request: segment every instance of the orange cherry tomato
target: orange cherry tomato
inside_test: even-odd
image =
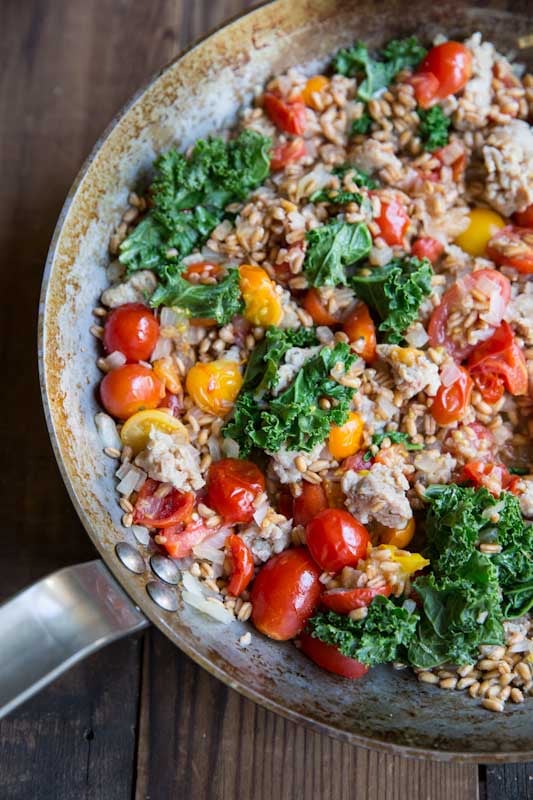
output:
[[[513,226],[505,226],[489,242],[487,248],[487,256],[498,265],[504,265],[509,266],[524,274],[533,274],[533,228],[521,228]]]
[[[309,78],[302,92],[302,98],[304,103],[308,106],[316,110],[320,110],[317,106],[314,95],[318,94],[328,86],[330,82],[326,76],[322,75],[316,75]]]
[[[100,396],[102,404],[107,412],[118,419],[125,420],[140,410],[156,408],[165,395],[164,386],[151,369],[138,364],[127,364],[106,374],[100,385]]]
[[[218,263],[213,263],[206,261],[200,261],[189,264],[183,273],[183,277],[190,282],[195,282],[193,277],[201,278],[218,278],[224,270],[223,266]]]
[[[227,587],[229,594],[238,597],[247,587],[253,578],[254,572],[254,564],[252,552],[240,536],[233,534],[226,539],[226,546],[229,548],[232,567],[231,577]]]
[[[306,109],[304,104],[301,99],[297,99],[290,102],[282,99],[278,91],[266,91],[263,96],[263,107],[266,113],[273,123],[281,130],[287,133],[302,136],[306,128]]]
[[[380,229],[380,234],[387,244],[391,246],[402,244],[405,235],[409,227],[410,221],[404,206],[397,198],[390,200],[381,200],[381,207],[380,214],[374,220]]]
[[[213,463],[209,469],[207,484],[207,494],[206,501],[208,506],[216,510],[227,522],[249,522],[253,517],[255,510],[254,501],[265,489],[265,480],[259,468],[252,462],[235,458],[226,458]]]
[[[503,394],[505,389],[512,395],[526,395],[528,388],[528,376],[527,365],[524,353],[516,342],[511,328],[507,322],[503,321],[492,337],[476,346],[467,362],[467,366],[473,379],[486,402],[491,403],[497,402]]]
[[[135,524],[162,529],[174,526],[190,519],[194,505],[194,494],[190,492],[181,492],[173,487],[169,493],[162,497],[157,496],[157,490],[163,484],[152,479],[148,478],[143,485],[139,493],[135,504],[133,520]]]
[[[515,212],[513,215],[513,220],[518,227],[525,228],[533,229],[533,202],[525,210],[521,212]]]
[[[327,308],[317,288],[310,288],[303,297],[302,304],[303,308],[309,313],[316,325],[332,326],[340,323],[341,319],[340,312],[331,313]]]
[[[328,507],[328,502],[325,490],[322,484],[312,484],[303,480],[301,494],[294,498],[292,516],[295,525],[306,525],[319,513]]]
[[[321,598],[321,603],[328,609],[340,614],[348,614],[349,612],[358,608],[367,607],[377,595],[390,596],[392,588],[388,583],[383,586],[372,588],[364,587],[348,589],[339,588],[328,590],[322,593]]]
[[[237,363],[223,359],[205,363],[199,362],[192,366],[186,377],[186,389],[196,405],[205,412],[224,417],[232,408],[243,382]]]
[[[304,632],[300,638],[300,648],[302,652],[323,669],[343,677],[350,679],[359,679],[367,673],[369,668],[357,660],[345,656],[333,645],[328,644]]]
[[[366,557],[370,538],[367,529],[348,512],[341,509],[326,509],[313,518],[308,524],[306,530],[306,542],[314,560],[323,570],[334,573],[346,566],[356,566],[359,560]]]
[[[239,267],[239,284],[244,302],[244,317],[254,325],[259,326],[278,325],[283,317],[283,309],[281,300],[276,290],[276,284],[262,267],[244,264]]]
[[[415,522],[413,516],[411,518],[403,529],[389,527],[379,524],[377,526],[377,531],[379,538],[380,544],[390,545],[403,550],[412,540],[415,532]]]
[[[409,83],[413,86],[416,99],[419,106],[424,109],[429,108],[439,89],[439,82],[436,76],[429,72],[417,72],[409,78]]]
[[[103,340],[104,349],[109,353],[116,351],[121,351],[129,363],[149,359],[159,337],[159,325],[152,312],[145,305],[138,303],[129,303],[118,307],[110,312],[105,321]]]
[[[342,426],[333,425],[330,430],[328,444],[330,452],[334,459],[339,461],[352,455],[360,449],[361,445],[364,426],[364,422],[361,416],[356,412],[350,412],[347,420]]]
[[[362,302],[358,302],[349,311],[343,322],[342,330],[349,338],[353,350],[364,359],[366,363],[371,363],[375,360],[376,354],[376,329],[367,305]]]
[[[432,95],[428,92],[421,98],[417,97],[419,104],[424,108],[447,97],[460,91],[470,79],[472,72],[472,55],[469,49],[459,42],[447,41],[432,48],[427,54],[417,70],[417,74],[432,74],[437,80],[437,86],[433,83],[434,89]]]
[[[260,570],[253,584],[250,597],[253,606],[252,622],[259,631],[271,638],[282,641],[294,638],[303,628],[319,603],[321,588],[319,578],[321,573],[305,547],[289,549],[271,558]]]
[[[473,386],[473,382],[468,371],[463,367],[458,367],[459,373],[456,379],[448,386],[441,384],[431,407],[431,413],[436,422],[440,425],[447,425],[459,421],[463,418],[469,404]]]
[[[489,492],[495,496],[499,496],[502,490],[510,491],[512,493],[516,493],[516,485],[519,480],[518,476],[511,475],[504,464],[480,461],[473,461],[466,464],[463,469],[462,476],[462,480],[473,483],[476,488],[485,487]]]
[[[280,170],[290,164],[295,163],[307,155],[307,149],[304,140],[300,138],[296,138],[288,142],[276,145],[273,149],[270,164],[272,170]]]
[[[420,237],[413,242],[411,249],[411,254],[420,259],[426,258],[433,264],[437,261],[438,257],[442,254],[444,247],[440,241],[430,237]]]

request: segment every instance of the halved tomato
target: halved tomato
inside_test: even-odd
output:
[[[491,403],[497,402],[506,390],[513,395],[526,395],[528,388],[528,375],[527,364],[524,353],[516,341],[511,328],[507,322],[503,321],[491,338],[478,345],[468,358],[467,366],[474,381],[486,402]]]
[[[276,126],[284,132],[301,136],[304,134],[306,127],[306,107],[300,98],[289,102],[283,99],[278,91],[266,91],[263,96],[263,107],[267,115]]]
[[[290,164],[297,162],[307,154],[307,150],[304,140],[300,138],[296,138],[290,141],[276,145],[273,149],[271,157],[270,164],[272,170],[280,170]]]
[[[189,521],[194,505],[195,495],[190,492],[181,492],[173,487],[166,495],[158,496],[158,489],[163,485],[158,481],[148,478],[141,489],[135,503],[133,520],[135,524],[158,528],[165,528],[174,526],[179,523]]]
[[[328,609],[340,614],[346,614],[355,609],[368,606],[376,596],[380,595],[387,596],[391,595],[392,587],[387,583],[385,586],[372,588],[366,587],[361,587],[349,589],[338,588],[325,591],[321,596],[321,603]]]
[[[226,541],[226,545],[229,550],[232,564],[231,577],[227,588],[229,594],[238,597],[247,587],[253,578],[254,572],[254,562],[252,552],[240,536],[231,534]]]
[[[313,484],[303,481],[301,494],[294,498],[293,507],[293,520],[295,525],[306,525],[319,513],[328,507],[328,502],[325,490],[322,484]]]
[[[340,310],[334,313],[330,312],[319,291],[317,288],[310,288],[303,297],[302,304],[303,308],[309,313],[316,325],[329,326],[340,324],[341,320],[341,314]]]
[[[462,480],[473,483],[476,488],[484,487],[495,496],[499,496],[502,490],[508,491],[512,493],[516,493],[516,486],[519,481],[519,477],[511,475],[505,465],[500,463],[476,461],[466,463],[463,469],[462,474]]]
[[[487,256],[497,264],[509,266],[524,274],[533,274],[533,229],[513,226],[505,226],[489,242],[487,249]]]
[[[304,632],[300,637],[300,650],[323,669],[346,678],[353,679],[357,679],[363,676],[367,673],[369,668],[360,662],[356,660],[343,655],[335,646],[328,644]]]
[[[436,422],[440,425],[444,426],[461,420],[463,417],[469,404],[473,386],[473,382],[467,370],[462,367],[456,367],[457,374],[454,380],[448,385],[441,384],[431,407],[431,413]]]
[[[161,533],[166,541],[160,544],[172,559],[184,558],[190,555],[193,547],[199,544],[210,536],[216,532],[217,528],[208,528],[202,519],[188,524],[180,523],[176,525],[162,530]]]

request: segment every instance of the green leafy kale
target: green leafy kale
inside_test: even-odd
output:
[[[382,50],[377,59],[371,57],[365,44],[357,41],[352,48],[339,50],[333,62],[334,72],[351,77],[364,77],[358,88],[358,97],[364,101],[368,101],[380,90],[387,87],[402,69],[416,67],[425,56],[426,50],[421,46],[416,37],[411,37],[401,40],[393,40]]]
[[[372,244],[372,239],[367,226],[363,223],[354,224],[337,221],[333,221],[320,227],[310,230],[306,235],[308,245],[304,263],[304,272],[310,285],[315,287],[324,286],[347,285],[346,267],[366,257],[370,251]]]
[[[445,146],[448,142],[449,132],[449,128],[451,124],[451,119],[445,115],[440,106],[434,106],[427,110],[418,108],[417,113],[420,119],[419,132],[420,137],[424,145],[424,149],[431,152]]]
[[[509,466],[508,470],[510,474],[519,476],[528,475],[530,470],[526,467],[514,466]]]
[[[408,434],[400,431],[391,431],[389,432],[385,432],[373,434],[372,439],[372,444],[380,447],[382,443],[385,439],[389,439],[394,444],[402,444],[408,452],[423,449],[423,445],[412,442]],[[363,457],[363,461],[370,461],[372,457],[372,453],[369,449]]]
[[[364,171],[349,163],[344,163],[334,167],[332,170],[332,174],[342,178],[349,174],[354,183],[359,187],[365,187],[370,189],[374,189],[378,187],[378,183],[373,179]]]
[[[317,613],[308,621],[308,630],[312,636],[328,644],[336,646],[343,655],[353,658],[368,666],[395,661],[405,661],[408,648],[415,634],[418,618],[417,613],[411,613],[386,597],[377,596],[369,606],[367,616],[361,620],[353,620],[346,616],[330,611]]]
[[[350,284],[354,289],[357,296],[377,312],[382,321],[378,328],[385,336],[385,340],[390,343],[401,343],[405,332],[411,323],[417,319],[421,302],[431,293],[431,278],[433,274],[430,262],[425,258],[421,260],[415,257],[406,256],[394,259],[383,267],[368,269],[356,272],[350,279]]]
[[[372,119],[368,112],[364,112],[358,119],[352,121],[351,130],[351,136],[360,135],[366,135],[371,129],[373,120]]]
[[[251,394],[256,398],[260,398],[277,384],[278,370],[287,351],[292,347],[306,348],[318,344],[314,328],[283,329],[271,326],[266,331],[264,338],[254,349],[248,362],[243,381],[242,392]]]
[[[330,377],[330,372],[340,363],[347,372],[356,360],[348,345],[339,342],[332,348],[326,346],[304,363],[288,387],[275,396],[268,392],[274,385],[280,358],[277,351],[271,355],[271,349],[276,347],[276,340],[271,340],[267,352],[261,357],[268,375],[261,373],[261,362],[257,361],[249,366],[243,387],[237,399],[232,418],[223,430],[223,435],[234,439],[239,443],[241,457],[246,455],[255,447],[273,454],[282,447],[291,450],[308,452],[327,438],[332,424],[342,425],[346,421],[354,389],[342,385]],[[319,408],[318,401],[323,395],[334,401],[329,409]]]
[[[162,277],[166,278],[157,287],[150,301],[151,306],[165,305],[177,308],[194,318],[203,318],[214,319],[219,324],[226,324],[237,314],[241,313],[243,305],[239,284],[239,269],[230,269],[227,275],[215,284],[195,284],[184,278],[180,271],[170,270],[167,278],[163,272]]]
[[[327,202],[339,205],[344,205],[353,202],[361,204],[363,200],[362,194],[345,190],[327,189],[316,190],[312,195],[309,196],[309,200],[314,203]]]
[[[251,191],[263,182],[269,173],[270,165],[269,151],[270,139],[247,129],[237,139],[226,142],[219,138],[199,140],[188,157],[174,149],[159,157],[154,163],[156,174],[151,189],[153,206],[146,216],[121,245],[119,259],[130,271],[147,268],[151,269],[164,278],[168,278],[181,259],[206,241],[213,228],[226,216],[225,207],[232,202],[244,200]]]

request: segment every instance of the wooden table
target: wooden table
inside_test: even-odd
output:
[[[0,483],[0,505],[3,521],[0,600],[54,569],[94,557],[94,551],[70,504],[52,455],[41,411],[35,352],[37,307],[41,275],[52,230],[71,181],[102,130],[134,90],[192,40],[252,3],[236,0],[2,0],[0,98],[1,163],[0,200],[3,396],[0,430],[4,479]],[[205,673],[154,630],[140,638],[123,640],[84,661],[0,724],[0,800],[135,800],[180,798],[226,800],[315,798],[333,800],[364,799],[493,800],[533,798],[533,764],[490,768],[408,760],[355,748],[289,723],[240,697]]]

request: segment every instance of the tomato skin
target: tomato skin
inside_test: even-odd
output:
[[[316,325],[332,326],[341,323],[339,311],[334,314],[330,313],[325,305],[317,288],[312,288],[307,291],[302,300],[302,306],[310,315]]]
[[[174,488],[164,497],[158,497],[155,493],[162,484],[152,479],[147,478],[139,493],[134,509],[134,515],[133,520],[135,524],[164,529],[189,520],[194,506],[194,494],[190,492],[181,492]]]
[[[328,506],[327,496],[322,484],[312,484],[306,481],[302,481],[302,493],[293,500],[293,521],[295,525],[306,525],[319,513],[329,507]]]
[[[266,113],[273,123],[281,130],[287,133],[302,136],[306,128],[306,109],[304,104],[300,99],[289,102],[282,99],[278,92],[266,91],[263,96],[263,107]]]
[[[338,572],[345,566],[356,566],[359,560],[366,556],[370,539],[368,532],[351,514],[341,509],[327,509],[321,512],[308,523],[306,531],[306,541],[312,557],[323,570],[334,573]]]
[[[212,278],[218,278],[224,270],[223,266],[220,264],[207,261],[200,261],[189,264],[183,273],[183,277],[191,282],[194,282],[194,276],[199,278],[200,276]]]
[[[521,228],[513,226],[506,226],[499,231],[489,242],[487,248],[487,256],[498,265],[505,265],[515,269],[522,274],[533,274],[533,230],[529,228]],[[505,253],[506,246],[510,245],[521,251],[510,255]]]
[[[273,149],[271,157],[270,164],[272,170],[280,170],[284,168],[288,165],[297,162],[307,155],[307,149],[304,141],[300,137],[285,143],[276,145]]]
[[[402,529],[389,527],[378,524],[377,529],[380,544],[390,545],[401,549],[405,549],[412,539],[415,532],[415,521],[412,516],[406,526]]]
[[[229,549],[232,562],[232,574],[227,588],[230,595],[237,597],[245,590],[251,581],[254,575],[254,565],[253,556],[249,548],[240,536],[233,534],[226,539],[226,545]]]
[[[250,597],[253,606],[252,621],[258,630],[272,639],[283,641],[293,638],[301,631],[319,603],[321,588],[319,579],[321,572],[310,556],[305,547],[292,548],[272,557],[260,570],[253,584]]]
[[[418,73],[430,73],[437,79],[438,85],[434,92],[432,97],[425,97],[425,107],[441,100],[461,90],[469,80],[472,73],[472,54],[463,44],[452,41],[447,41],[432,48],[427,54],[419,66]]]
[[[265,479],[258,467],[250,461],[233,458],[226,458],[213,463],[209,469],[206,501],[207,505],[219,513],[227,522],[249,522],[253,517],[255,511],[254,500],[265,490]]]
[[[391,246],[403,244],[403,239],[409,227],[410,221],[404,206],[397,198],[391,200],[381,200],[381,208],[379,216],[376,217],[374,221],[379,226],[381,235],[387,244]]]
[[[459,376],[453,383],[447,386],[441,385],[438,390],[437,394],[431,407],[431,413],[436,422],[440,425],[447,425],[459,421],[463,418],[470,401],[473,386],[473,382],[468,371],[463,367],[459,367]]]
[[[354,454],[360,450],[363,435],[364,425],[364,419],[356,412],[349,412],[346,422],[342,425],[331,425],[328,441],[328,445],[330,453],[335,460],[340,461]]]
[[[515,212],[513,215],[513,220],[518,227],[525,228],[533,229],[533,202],[525,210],[521,212]]]
[[[368,363],[372,363],[376,357],[376,329],[367,305],[362,302],[358,302],[348,313],[343,322],[342,330],[347,335],[354,350]]]
[[[433,264],[437,261],[438,257],[442,254],[444,247],[440,241],[430,237],[420,237],[413,242],[411,249],[411,254],[420,259],[426,258]]]
[[[463,481],[467,481],[473,483],[476,488],[485,487],[492,494],[497,497],[504,490],[514,493],[519,478],[510,474],[505,464],[479,461],[475,461],[466,463],[463,469],[461,477]]]
[[[212,536],[216,529],[208,528],[202,520],[198,520],[185,525],[182,523],[162,530],[162,534],[167,540],[160,545],[164,548],[170,557],[175,559],[187,557],[191,554],[192,548],[210,536]]]
[[[347,614],[351,611],[360,608],[368,606],[377,595],[390,596],[392,588],[388,583],[386,585],[374,588],[360,587],[349,589],[334,589],[323,592],[321,596],[321,603],[328,609],[340,614]]]
[[[127,303],[112,310],[106,318],[103,339],[104,348],[108,354],[115,351],[121,351],[129,363],[149,359],[159,337],[159,325],[153,313],[145,306],[139,303]]]
[[[323,669],[343,677],[351,679],[359,679],[367,673],[369,668],[360,662],[356,660],[343,655],[334,645],[330,645],[317,639],[306,633],[300,636],[300,648],[302,652]]]
[[[413,86],[416,99],[419,106],[424,109],[430,108],[431,104],[438,91],[439,87],[439,82],[436,76],[430,72],[417,72],[409,78],[409,83]]]
[[[485,401],[491,403],[498,401],[506,388],[512,395],[526,395],[528,388],[528,376],[527,365],[524,353],[517,343],[510,326],[507,322],[503,321],[491,338],[477,345],[469,357],[467,364],[471,375],[482,394]]]
[[[165,395],[164,385],[155,375],[152,370],[141,365],[127,364],[106,374],[100,383],[100,396],[102,404],[107,412],[118,419],[125,420],[139,410],[156,408]]]

